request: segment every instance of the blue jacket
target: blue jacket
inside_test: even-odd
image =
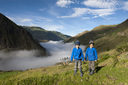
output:
[[[89,61],[94,61],[98,59],[97,50],[94,47],[92,49],[89,47],[89,48],[88,47],[85,54],[85,59],[87,61],[87,59],[88,59]],[[87,58],[88,57],[88,58]]]
[[[71,60],[72,62],[74,57],[75,60],[81,60],[81,58],[83,62],[84,61],[84,57],[82,49],[80,48],[76,49],[78,48],[74,48],[71,55]]]

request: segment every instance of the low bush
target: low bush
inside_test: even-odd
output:
[[[128,45],[127,44],[123,44],[123,45],[117,47],[116,50],[117,52],[122,53],[128,51]]]

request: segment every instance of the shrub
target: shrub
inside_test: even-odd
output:
[[[116,54],[115,53],[112,57],[113,61],[113,67],[115,67],[115,65],[119,62]]]
[[[117,52],[122,53],[128,51],[128,45],[127,44],[123,44],[123,45],[117,47],[116,50]]]
[[[98,62],[99,63],[104,61],[109,58],[110,58],[109,54],[106,54],[102,56]]]
[[[107,51],[109,51],[110,50],[108,46],[106,50]]]

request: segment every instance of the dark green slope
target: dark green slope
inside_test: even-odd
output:
[[[46,55],[47,54],[45,48],[41,46],[38,42],[35,41],[30,33],[23,28],[19,26],[18,26],[13,22],[6,17],[2,14],[0,12],[0,49],[3,50],[3,49],[6,50],[4,49],[9,50],[38,50],[40,51],[42,55]]]
[[[42,29],[44,28],[37,27],[23,26],[22,27],[27,30],[32,34],[35,39],[40,40],[52,40],[56,41],[60,40],[64,40],[70,37],[70,36],[62,34],[62,33],[55,31],[49,31]]]

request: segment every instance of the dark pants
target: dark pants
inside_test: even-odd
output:
[[[89,69],[95,70],[95,61],[89,61]]]
[[[81,71],[82,69],[82,64],[81,60],[75,60],[74,70],[77,70],[78,67]]]

